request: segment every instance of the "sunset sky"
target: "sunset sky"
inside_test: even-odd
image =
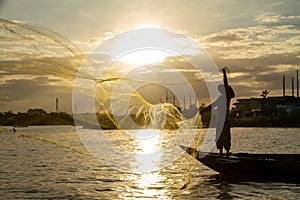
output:
[[[208,53],[219,68],[226,66],[230,69],[229,80],[236,93],[236,98],[259,97],[262,90],[270,90],[270,96],[277,96],[282,95],[282,75],[286,75],[286,94],[291,96],[291,81],[292,77],[296,78],[296,70],[300,68],[300,1],[294,0],[281,1],[261,0],[244,1],[234,0],[221,1],[193,0],[188,1],[178,0],[110,0],[91,0],[87,1],[77,0],[54,0],[50,1],[28,0],[0,0],[0,18],[7,20],[25,22],[46,27],[73,42],[80,50],[86,54],[90,53],[99,43],[123,32],[140,27],[153,27],[169,29],[179,32],[192,39],[202,46]],[[3,66],[12,61],[1,57],[0,64],[0,112],[11,110],[15,112],[22,112],[33,107],[43,108],[47,111],[55,111],[55,97],[60,98],[61,111],[71,112],[71,103],[72,87],[63,83],[51,84],[55,78],[48,77],[44,78],[27,78],[28,75],[12,70],[8,73],[8,68]],[[4,52],[4,48],[8,48],[0,45],[0,53]]]

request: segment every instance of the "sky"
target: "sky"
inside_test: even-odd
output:
[[[242,0],[213,1],[203,0],[192,0],[188,1],[178,0],[136,0],[132,1],[126,0],[90,0],[86,1],[76,0],[54,0],[50,1],[28,0],[1,0],[0,5],[0,18],[11,21],[25,22],[38,26],[42,26],[57,33],[53,35],[64,41],[63,37],[73,43],[81,51],[85,54],[89,54],[100,43],[121,33],[140,27],[148,26],[173,30],[181,33],[203,47],[208,54],[220,69],[225,66],[229,68],[229,81],[235,91],[237,98],[259,97],[262,90],[270,90],[270,96],[282,96],[282,76],[286,75],[286,94],[291,96],[291,81],[292,77],[296,78],[296,70],[300,68],[300,0],[273,0],[254,0],[250,1]],[[29,66],[33,63],[42,62],[23,56],[33,51],[23,46],[18,52],[14,51],[14,56],[18,55],[19,60],[9,58],[4,56],[0,57],[0,112],[11,110],[15,112],[23,112],[30,108],[42,108],[49,112],[55,110],[55,98],[59,97],[60,111],[71,112],[72,90],[72,82],[67,76],[65,81],[53,75],[46,75],[37,70],[30,71],[20,69],[20,64],[25,63]],[[52,46],[47,52],[55,52],[55,58],[59,58],[62,48]],[[5,46],[3,42],[0,48],[2,54],[8,51],[8,47],[14,49],[15,45]],[[43,45],[39,44],[41,48],[47,49]],[[43,72],[47,67],[41,66]],[[2,26],[3,33],[12,34],[4,31]]]

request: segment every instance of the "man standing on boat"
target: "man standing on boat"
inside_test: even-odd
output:
[[[217,108],[218,114],[217,124],[216,129],[216,141],[217,147],[220,151],[219,156],[222,157],[223,155],[223,148],[225,148],[226,152],[226,157],[228,157],[230,153],[231,142],[230,125],[229,113],[230,103],[231,98],[234,98],[235,94],[232,88],[228,83],[226,72],[226,68],[223,68],[222,70],[224,78],[223,82],[224,84],[218,86],[218,89],[221,94],[216,100],[216,101],[211,104],[207,107],[200,111],[200,114],[211,110]],[[221,117],[219,116],[225,116],[225,120]]]

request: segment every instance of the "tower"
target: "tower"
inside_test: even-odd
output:
[[[294,77],[292,77],[292,96],[294,96]]]
[[[296,76],[296,84],[297,94],[297,98],[299,98],[299,84],[298,75],[298,71],[297,69]]]
[[[56,98],[56,113],[58,113],[58,98]]]
[[[166,103],[168,103],[168,92],[166,88]]]
[[[283,83],[282,81],[283,87],[283,97],[285,97],[285,76],[283,74]]]
[[[175,96],[173,94],[173,103],[174,107],[176,102],[175,101]]]

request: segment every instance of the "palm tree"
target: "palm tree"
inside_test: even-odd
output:
[[[267,90],[263,90],[265,91],[262,91],[261,95],[260,95],[262,98],[261,110],[264,112],[264,108],[265,100],[267,97],[267,95],[271,92]]]
[[[271,92],[267,90],[265,90],[263,91],[262,92],[260,96],[264,98],[262,99],[266,99],[267,95]]]

